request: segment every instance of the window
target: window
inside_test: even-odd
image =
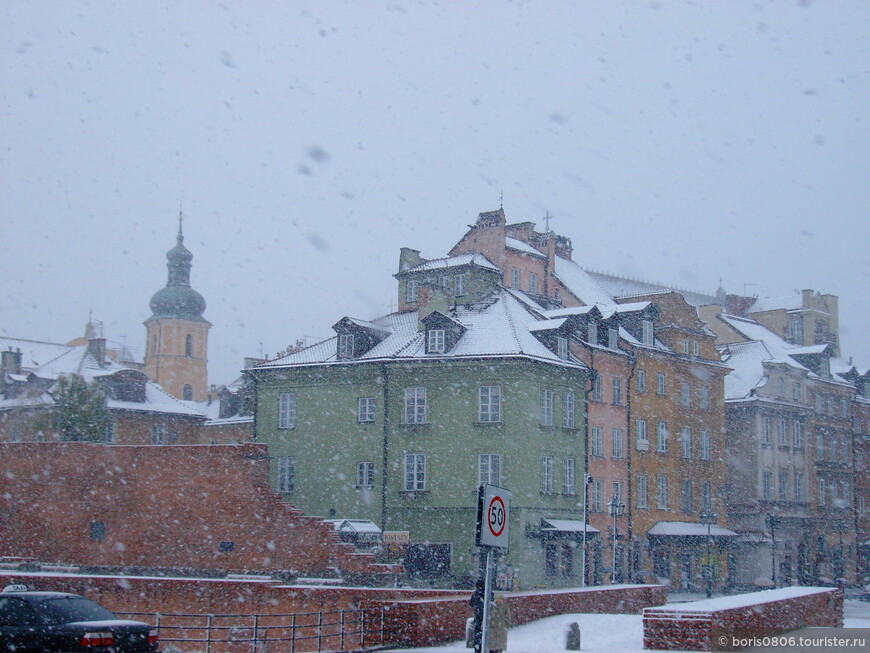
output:
[[[117,439],[117,426],[115,420],[109,419],[106,423],[105,433],[104,440],[107,443],[116,443]],[[19,435],[19,442],[20,440],[20,433]]]
[[[668,488],[668,480],[666,476],[659,475],[656,480],[657,488],[657,508],[661,510],[668,510],[669,503]]]
[[[541,394],[541,415],[540,422],[542,426],[553,426],[553,410],[554,392],[551,390],[544,389]]]
[[[693,341],[692,344],[692,352],[693,356],[698,357],[700,356],[700,343],[697,341]]]
[[[642,343],[648,345],[654,345],[654,331],[653,322],[650,320],[642,320]]]
[[[681,382],[681,405],[687,407],[691,405],[691,384],[686,382]]]
[[[825,441],[823,432],[818,432],[816,436],[816,451],[817,461],[824,461],[825,455]]]
[[[822,413],[824,409],[824,400],[821,394],[817,392],[815,395],[815,412]]]
[[[663,453],[667,451],[668,430],[666,422],[658,422],[656,429],[656,450]]]
[[[590,502],[590,511],[599,513],[603,511],[603,481],[599,479],[600,480],[593,480],[590,487],[590,494],[589,498]]]
[[[824,506],[826,502],[826,482],[824,478],[818,478],[818,494],[817,501],[819,506]]]
[[[782,447],[787,447],[789,444],[789,436],[787,419],[783,417],[778,419],[778,445]]]
[[[785,398],[785,380],[780,376],[777,380],[777,397],[781,398]]]
[[[566,458],[564,462],[564,471],[565,475],[564,480],[564,493],[567,495],[576,495],[576,462],[574,458]]]
[[[642,393],[646,393],[646,371],[640,368],[637,372],[637,382],[636,384],[638,392]]]
[[[637,506],[640,509],[647,509],[649,506],[649,498],[648,477],[646,473],[638,475],[638,483],[637,487],[638,491]]]
[[[681,504],[682,512],[689,513],[693,512],[693,485],[691,479],[685,479],[682,481],[681,496]]]
[[[278,429],[290,429],[295,428],[296,422],[297,398],[295,393],[281,393],[279,396],[279,406]]]
[[[162,445],[167,444],[167,431],[165,425],[156,425],[151,428],[152,440],[152,444],[157,445]]]
[[[761,430],[761,443],[764,445],[771,445],[771,418],[767,416],[762,417]]]
[[[479,386],[479,423],[496,423],[501,422],[501,405],[500,386]]]
[[[561,337],[557,337],[557,355],[560,359],[564,360],[568,360],[569,356],[568,339],[560,336]]]
[[[483,485],[487,484],[500,485],[501,477],[501,463],[499,454],[480,454],[478,464],[478,484]]]
[[[612,492],[611,496],[615,497],[620,501],[623,497],[623,481],[612,481]]]
[[[600,375],[596,374],[593,378],[592,395],[592,400],[599,402],[603,401],[602,388],[601,379]]]
[[[656,394],[663,396],[666,394],[666,377],[664,373],[658,372],[660,373],[656,373]]]
[[[426,490],[426,454],[421,454],[411,453],[405,455],[405,471],[404,490],[409,492]]]
[[[282,456],[277,458],[278,470],[278,491],[282,493],[289,493],[294,491],[295,487],[295,471],[296,461],[295,457]]]
[[[564,398],[564,406],[563,427],[567,429],[573,429],[576,425],[576,416],[575,393],[572,391],[566,391]]]
[[[358,400],[358,421],[361,423],[375,421],[376,416],[375,399],[374,397],[360,397]]]
[[[762,499],[769,501],[772,500],[772,496],[773,490],[772,486],[773,482],[772,473],[771,471],[764,471],[762,477]]]
[[[193,353],[193,338],[192,334],[187,334],[185,338],[185,357],[192,357]]]
[[[624,446],[623,431],[620,429],[613,429],[612,434],[612,457],[615,459],[620,459],[624,458]]]
[[[799,317],[789,320],[788,328],[788,340],[796,344],[803,344],[804,338],[803,319]]]
[[[455,276],[454,289],[454,297],[460,297],[466,295],[466,289],[467,273],[463,273]]]
[[[780,468],[778,472],[778,497],[780,501],[785,501],[789,500],[789,474],[788,469]]]
[[[798,402],[802,400],[801,384],[795,381],[792,385],[792,399]]]
[[[710,481],[702,481],[702,492],[701,497],[702,505],[702,509],[706,511],[712,511],[712,490]]]
[[[519,290],[520,288],[520,270],[512,267],[511,274],[511,288]]]
[[[418,300],[418,280],[409,278],[406,283],[406,303],[416,303]]]
[[[427,396],[426,387],[413,387],[405,389],[405,424],[422,424],[427,423]]]
[[[183,400],[188,401],[193,401],[193,390],[192,385],[186,383],[183,387]]]
[[[636,424],[637,440],[637,446],[638,450],[643,450],[645,451],[649,449],[649,440],[647,426],[647,421],[643,419],[638,419]]]
[[[712,447],[711,440],[711,432],[708,430],[700,430],[700,456],[701,460],[711,460],[711,451]]]
[[[607,346],[611,349],[618,349],[618,329],[614,327],[610,327],[608,330],[608,344]]]
[[[685,459],[692,459],[692,433],[690,428],[687,427],[682,429],[681,434],[682,456]]]
[[[622,378],[612,378],[612,404],[618,406],[623,404],[622,396]]]
[[[598,344],[598,327],[597,322],[589,322],[587,326],[587,341],[591,344]]]
[[[529,292],[532,294],[538,294],[538,275],[533,272],[529,272]]]
[[[598,426],[594,426],[591,430],[591,455],[596,456],[603,456],[602,428]]]
[[[431,329],[427,331],[427,353],[444,353],[446,350],[446,333],[444,329]]]
[[[849,409],[848,402],[846,398],[841,398],[841,417],[849,417]]]
[[[357,462],[357,487],[362,488],[374,488],[374,462],[367,462]]]
[[[352,358],[354,355],[354,334],[340,334],[338,342],[338,357],[344,359]]]
[[[547,494],[552,494],[554,481],[553,477],[554,471],[554,459],[551,455],[542,457],[541,478],[541,492]]]
[[[710,390],[708,386],[700,386],[700,407],[703,409],[710,409]]]

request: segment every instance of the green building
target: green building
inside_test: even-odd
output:
[[[509,550],[499,569],[503,579],[517,587],[578,585],[581,581],[587,368],[570,353],[567,320],[545,320],[542,307],[501,285],[501,272],[481,255],[466,255],[424,262],[411,250],[403,250],[401,270],[397,276],[402,297],[400,311],[371,322],[345,317],[334,324],[335,337],[249,370],[257,387],[256,439],[270,445],[273,485],[305,513],[332,519],[369,519],[386,531],[408,531],[411,539],[404,560],[409,574],[452,582],[467,581],[477,573],[478,555],[475,545],[476,500],[479,484],[494,483],[512,491]]]

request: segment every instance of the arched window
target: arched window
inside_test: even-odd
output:
[[[185,357],[191,357],[192,355],[193,342],[193,338],[192,334],[187,334],[185,342]]]
[[[191,384],[185,384],[183,387],[183,400],[188,401],[193,401],[193,390]]]

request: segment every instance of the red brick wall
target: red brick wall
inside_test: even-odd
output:
[[[306,576],[323,575],[333,566],[352,576],[381,573],[382,567],[372,567],[373,557],[354,553],[353,546],[341,543],[331,526],[284,503],[279,495],[268,487],[267,446],[253,443],[236,446],[117,446],[83,443],[0,443],[0,556],[24,556],[42,561],[97,566],[239,571],[288,571]],[[92,523],[105,524],[105,537],[101,540],[92,538]],[[222,547],[221,542],[233,542],[232,550]]]

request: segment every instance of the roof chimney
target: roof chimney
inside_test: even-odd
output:
[[[105,364],[106,344],[106,338],[90,338],[88,341],[88,351],[95,360],[98,365],[102,366]]]
[[[22,364],[22,353],[19,347],[14,352],[10,346],[7,351],[2,351],[2,358],[0,358],[0,368],[3,374],[21,374]]]

